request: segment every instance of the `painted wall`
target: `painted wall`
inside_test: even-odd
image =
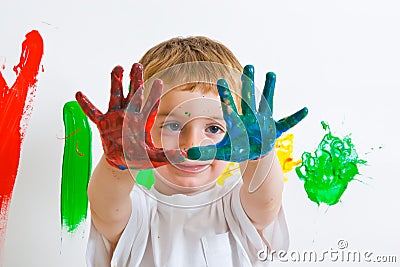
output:
[[[6,266],[84,266],[85,243],[87,238],[87,223],[73,235],[62,232],[60,221],[60,190],[64,129],[61,111],[65,102],[73,100],[76,91],[81,90],[103,110],[107,109],[109,95],[109,74],[115,65],[122,65],[127,70],[153,45],[175,36],[204,35],[220,41],[229,47],[243,64],[255,65],[257,83],[261,88],[266,71],[274,71],[277,75],[274,111],[277,118],[290,114],[306,105],[309,109],[309,116],[290,132],[295,135],[295,155],[299,158],[302,152],[314,150],[324,134],[320,121],[328,121],[334,134],[342,137],[350,133],[361,157],[368,161],[368,166],[361,168],[362,175],[357,176],[358,181],[351,182],[340,203],[330,207],[319,207],[308,199],[301,182],[294,172],[289,173],[284,194],[284,203],[291,236],[291,251],[313,250],[321,252],[338,249],[339,239],[348,242],[348,249],[364,252],[369,251],[375,255],[396,255],[399,263],[400,232],[398,226],[400,222],[397,205],[400,201],[398,165],[398,91],[400,87],[400,38],[398,34],[400,4],[395,1],[260,1],[256,3],[235,1],[135,1],[36,1],[4,0],[0,5],[0,58],[1,72],[10,85],[16,79],[12,67],[18,63],[25,34],[36,28],[44,39],[43,72],[39,73],[33,111],[22,147],[18,174],[10,207],[5,243],[0,261]],[[102,150],[95,124],[91,124],[93,132],[93,165],[99,160]],[[337,264],[325,260],[327,266]],[[297,266],[309,266],[305,262]]]

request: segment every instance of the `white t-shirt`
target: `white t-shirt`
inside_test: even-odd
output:
[[[276,219],[263,232],[264,242],[245,213],[240,202],[239,191],[242,184],[240,171],[226,179],[223,186],[218,185],[207,191],[191,196],[180,194],[169,196],[161,194],[153,188],[149,189],[136,184],[131,194],[132,204],[132,213],[128,223],[122,234],[113,253],[107,240],[97,232],[92,223],[87,250],[87,265],[91,267],[115,266],[166,267],[216,267],[227,267],[268,266],[268,261],[259,260],[258,254],[268,249],[277,251],[288,249],[289,242],[288,231],[282,207]]]

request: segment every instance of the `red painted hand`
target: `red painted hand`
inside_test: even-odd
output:
[[[161,80],[156,80],[153,84],[147,100],[142,109],[143,93],[144,88],[143,83],[143,68],[141,64],[135,63],[132,67],[130,75],[130,82],[129,93],[125,99],[123,95],[122,79],[123,75],[123,68],[120,66],[115,67],[111,74],[111,95],[108,112],[104,114],[93,105],[83,93],[79,92],[75,95],[77,100],[85,114],[97,125],[101,136],[104,151],[107,161],[113,166],[122,169],[130,168],[133,169],[147,169],[164,165],[173,162],[179,162],[184,160],[184,156],[181,151],[177,150],[164,151],[162,148],[156,148],[153,143],[150,132],[153,125],[158,108],[163,85]]]

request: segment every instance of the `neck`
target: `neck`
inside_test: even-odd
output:
[[[154,173],[155,181],[154,186],[157,191],[165,195],[169,196],[177,194],[191,195],[195,195],[202,192],[207,191],[214,187],[215,187],[215,180],[210,183],[204,185],[193,187],[186,187],[177,185],[169,181],[160,175],[155,171]]]

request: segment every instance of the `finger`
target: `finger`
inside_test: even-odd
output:
[[[161,148],[150,147],[147,150],[148,155],[154,167],[158,167],[166,164],[173,163],[179,163],[184,161],[185,160],[185,156],[182,152],[181,150],[165,150]]]
[[[241,102],[242,110],[243,115],[252,115],[256,109],[255,97],[254,78],[254,67],[251,65],[246,65],[244,68],[242,76],[242,98]]]
[[[258,122],[254,122],[251,124],[246,123],[241,119],[246,119],[246,117],[240,116],[237,114],[233,114],[232,119],[233,127],[227,128],[227,132],[223,140],[216,145],[218,150],[217,151],[216,159],[224,160],[234,162],[240,162],[249,159],[249,154],[251,149],[249,141],[251,140],[251,136],[249,136],[248,128],[252,125],[252,126],[256,126]]]
[[[103,115],[104,114],[91,103],[91,101],[80,91],[76,93],[75,97],[80,106],[85,114],[87,115],[89,119],[97,125],[101,119]]]
[[[154,143],[153,142],[151,133],[152,125],[154,124],[154,120],[151,122],[150,122],[146,121],[145,128],[145,143],[150,147],[154,147]],[[151,126],[150,124],[151,123]]]
[[[227,128],[231,128],[233,126],[232,119],[233,121],[233,116],[238,114],[238,112],[234,101],[233,100],[232,96],[227,83],[225,79],[221,79],[217,81],[217,88],[219,93],[223,114],[224,120],[225,120],[227,124]]]
[[[128,104],[133,105],[130,102],[133,97],[138,89],[143,86],[144,83],[143,78],[143,66],[139,63],[134,63],[131,69],[130,75],[130,79],[129,92],[126,98],[125,103],[125,108]]]
[[[146,121],[145,129],[146,135],[146,142],[151,143],[152,143],[151,136],[150,132],[153,125],[158,111],[161,94],[162,93],[163,83],[160,79],[156,79],[153,83],[152,87],[146,102],[144,105],[142,112]]]
[[[215,159],[220,160],[234,162],[239,162],[244,161],[249,159],[249,155],[245,153],[240,153],[240,150],[232,153],[232,147],[230,141],[228,144],[223,146],[213,145],[204,146],[188,148],[187,155],[188,159],[193,160],[206,161]]]
[[[260,113],[263,113],[269,109],[272,115],[273,109],[273,99],[275,87],[276,79],[276,74],[272,72],[268,72],[266,75],[265,86],[264,84],[263,94],[260,101],[259,110]]]
[[[219,143],[206,146],[194,147],[189,148],[187,152],[187,155],[188,159],[195,160],[205,161],[214,159],[218,159],[217,158],[217,154],[219,157],[223,156],[226,157],[230,157],[231,153],[230,154],[231,146],[230,139],[228,134],[225,134],[223,138]],[[219,159],[223,160],[222,158],[218,158]]]
[[[135,95],[134,93],[133,97],[128,105],[130,111],[135,112],[140,112],[141,107],[142,105],[143,99],[144,87],[140,87],[140,88],[136,90]]]
[[[216,145],[207,145],[209,146],[192,147],[188,149],[187,154],[188,159],[192,160],[196,160],[205,161],[215,159],[217,154],[217,149]]]
[[[151,90],[145,103],[142,110],[142,113],[149,116],[155,115],[152,113],[157,113],[160,99],[162,91],[163,85],[163,84],[162,80],[158,79],[157,79],[153,82]]]
[[[109,107],[108,111],[116,110],[122,108],[123,100],[123,90],[122,86],[123,68],[120,66],[116,66],[111,73],[111,85]]]
[[[221,160],[230,161],[231,157],[231,151],[232,149],[229,135],[227,133],[220,142],[216,144],[205,146],[196,147],[192,147],[188,149],[187,154],[188,159],[195,160],[205,161],[215,159]]]
[[[281,134],[285,132],[294,126],[307,116],[308,112],[308,110],[305,106],[304,108],[289,116],[279,120],[280,121],[276,122],[276,138],[278,138]]]

